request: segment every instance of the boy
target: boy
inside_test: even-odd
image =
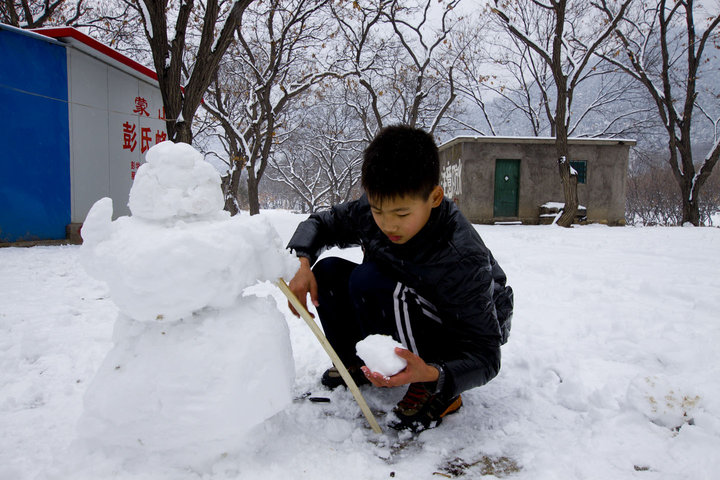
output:
[[[439,155],[432,136],[420,130],[405,126],[392,126],[382,130],[364,152],[362,183],[365,193],[360,199],[335,206],[328,211],[313,214],[299,225],[288,245],[299,258],[301,266],[288,286],[304,305],[308,294],[316,307],[326,336],[358,384],[369,383],[383,388],[409,384],[407,393],[394,410],[399,421],[390,426],[418,431],[438,425],[446,414],[455,412],[462,405],[461,392],[486,383],[496,376],[500,367],[500,347],[507,339],[513,307],[512,289],[506,285],[506,277],[475,230],[453,203],[445,198],[439,182]],[[406,347],[395,352],[408,362],[404,370],[390,377],[369,371],[355,354],[355,344],[370,334],[390,335]],[[315,263],[322,249],[333,246],[346,247],[360,244],[365,256],[361,265],[340,258],[329,257]],[[323,376],[322,383],[331,389],[344,383],[336,369],[331,367]]]

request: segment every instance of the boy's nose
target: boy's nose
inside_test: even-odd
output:
[[[386,223],[385,228],[383,228],[384,231],[391,234],[396,232],[398,230],[397,225],[391,224],[387,224]]]
[[[391,220],[393,219],[388,219],[387,216],[381,216],[380,218],[376,219],[379,227],[383,232],[387,234],[391,234],[397,231],[398,227],[396,223]]]

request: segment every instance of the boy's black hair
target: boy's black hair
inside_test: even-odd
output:
[[[439,185],[440,178],[438,149],[432,135],[422,130],[404,125],[394,125],[382,129],[373,140],[364,152],[364,161],[362,167],[362,186],[369,197],[381,200],[404,196],[418,196],[426,200],[435,186]]]

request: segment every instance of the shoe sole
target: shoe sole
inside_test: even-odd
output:
[[[432,421],[426,426],[419,422],[408,421],[401,418],[398,422],[393,422],[389,423],[390,427],[396,430],[400,430],[409,429],[416,433],[439,426],[441,424],[444,417],[456,413],[461,408],[463,403],[461,396],[458,396],[443,412],[436,420]]]
[[[442,418],[448,415],[455,413],[459,410],[462,405],[462,398],[463,397],[459,396],[446,408],[446,410],[441,413],[440,418]]]
[[[347,385],[337,369],[329,369],[321,376],[321,384],[327,388],[333,390],[340,386],[347,388]],[[364,385],[371,383],[362,373],[356,374],[350,374],[353,380],[358,387]]]

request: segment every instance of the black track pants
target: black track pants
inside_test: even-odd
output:
[[[391,336],[406,348],[419,355],[428,363],[439,357],[444,335],[441,319],[434,306],[410,288],[384,274],[373,262],[366,261],[360,264],[336,257],[328,257],[317,262],[313,269],[318,285],[318,313],[326,336],[346,366],[358,366],[363,364],[355,355],[355,344],[370,334],[383,334]]]

